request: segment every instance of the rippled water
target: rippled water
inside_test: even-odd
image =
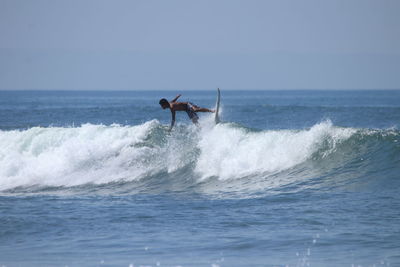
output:
[[[222,91],[222,123],[215,127],[211,115],[201,114],[201,129],[192,125],[184,113],[177,115],[178,124],[170,134],[166,130],[171,114],[157,106],[160,97],[173,98],[176,92],[163,91],[145,92],[51,92],[40,91],[0,92],[0,264],[8,266],[302,266],[400,266],[400,198],[398,192],[400,181],[400,91]],[[212,107],[215,102],[215,91],[188,91],[183,94],[182,101],[191,101],[201,106]]]

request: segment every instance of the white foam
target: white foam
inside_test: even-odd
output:
[[[243,128],[235,127],[229,124],[220,124],[216,126],[210,118],[204,118],[200,129],[194,126],[177,126],[167,137],[159,122],[154,120],[135,126],[127,126],[113,125],[109,126],[86,124],[79,127],[51,127],[47,128],[37,127],[19,131],[0,131],[0,190],[5,190],[21,186],[26,187],[37,185],[42,186],[75,186],[89,183],[100,184],[112,182],[136,180],[163,172],[172,173],[188,166],[194,167],[193,177],[204,179],[214,176],[221,180],[235,179],[254,174],[285,170],[305,161],[322,146],[328,144],[328,149],[324,149],[325,153],[329,153],[335,149],[336,143],[351,136],[355,130],[336,127],[330,122],[322,122],[307,130],[289,130],[250,132]]]
[[[22,131],[0,131],[0,190],[22,186],[40,185],[45,186],[71,186],[89,183],[105,183],[122,179],[135,179],[148,172],[147,166],[143,161],[149,154],[150,147],[134,147],[148,134],[149,130],[160,124],[156,121],[151,121],[142,125],[136,126],[124,126],[114,125],[110,126],[86,124],[76,128],[52,127],[48,128],[36,127]]]
[[[258,173],[275,172],[288,169],[309,159],[313,153],[317,151],[325,142],[329,142],[329,149],[324,153],[329,153],[335,149],[337,143],[351,136],[356,131],[353,129],[347,129],[334,127],[331,122],[327,121],[315,125],[308,130],[287,130],[255,132],[249,132],[242,128],[234,128],[228,125],[220,124],[209,131],[203,132],[200,140],[198,144],[201,152],[197,162],[195,170],[201,175],[202,179],[215,176],[222,180],[238,178]]]

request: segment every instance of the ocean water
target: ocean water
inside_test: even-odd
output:
[[[201,114],[200,129],[192,125],[184,112],[177,113],[177,125],[170,134],[166,130],[170,120],[170,112],[159,107],[158,100],[163,97],[171,99],[178,93],[183,93],[181,100],[212,108],[215,103],[216,91],[137,91],[133,92],[81,91],[0,91],[0,266],[211,266],[400,266],[400,91],[221,91],[222,123],[215,126],[209,113]]]

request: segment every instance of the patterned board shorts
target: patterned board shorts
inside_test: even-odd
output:
[[[187,109],[186,111],[188,115],[191,120],[197,122],[197,121],[199,118],[195,111],[194,112],[194,107],[195,105],[190,102],[189,101],[187,105]]]

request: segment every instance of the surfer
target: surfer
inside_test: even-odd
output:
[[[190,102],[177,102],[177,100],[181,95],[182,94],[178,94],[172,101],[168,101],[168,100],[164,98],[160,99],[159,103],[163,109],[165,109],[169,108],[172,116],[171,125],[169,129],[171,131],[175,123],[175,112],[178,111],[185,111],[188,115],[189,117],[195,125],[198,125],[198,120],[199,118],[196,112],[210,112],[214,113],[215,111],[210,109],[204,108],[199,107]]]

